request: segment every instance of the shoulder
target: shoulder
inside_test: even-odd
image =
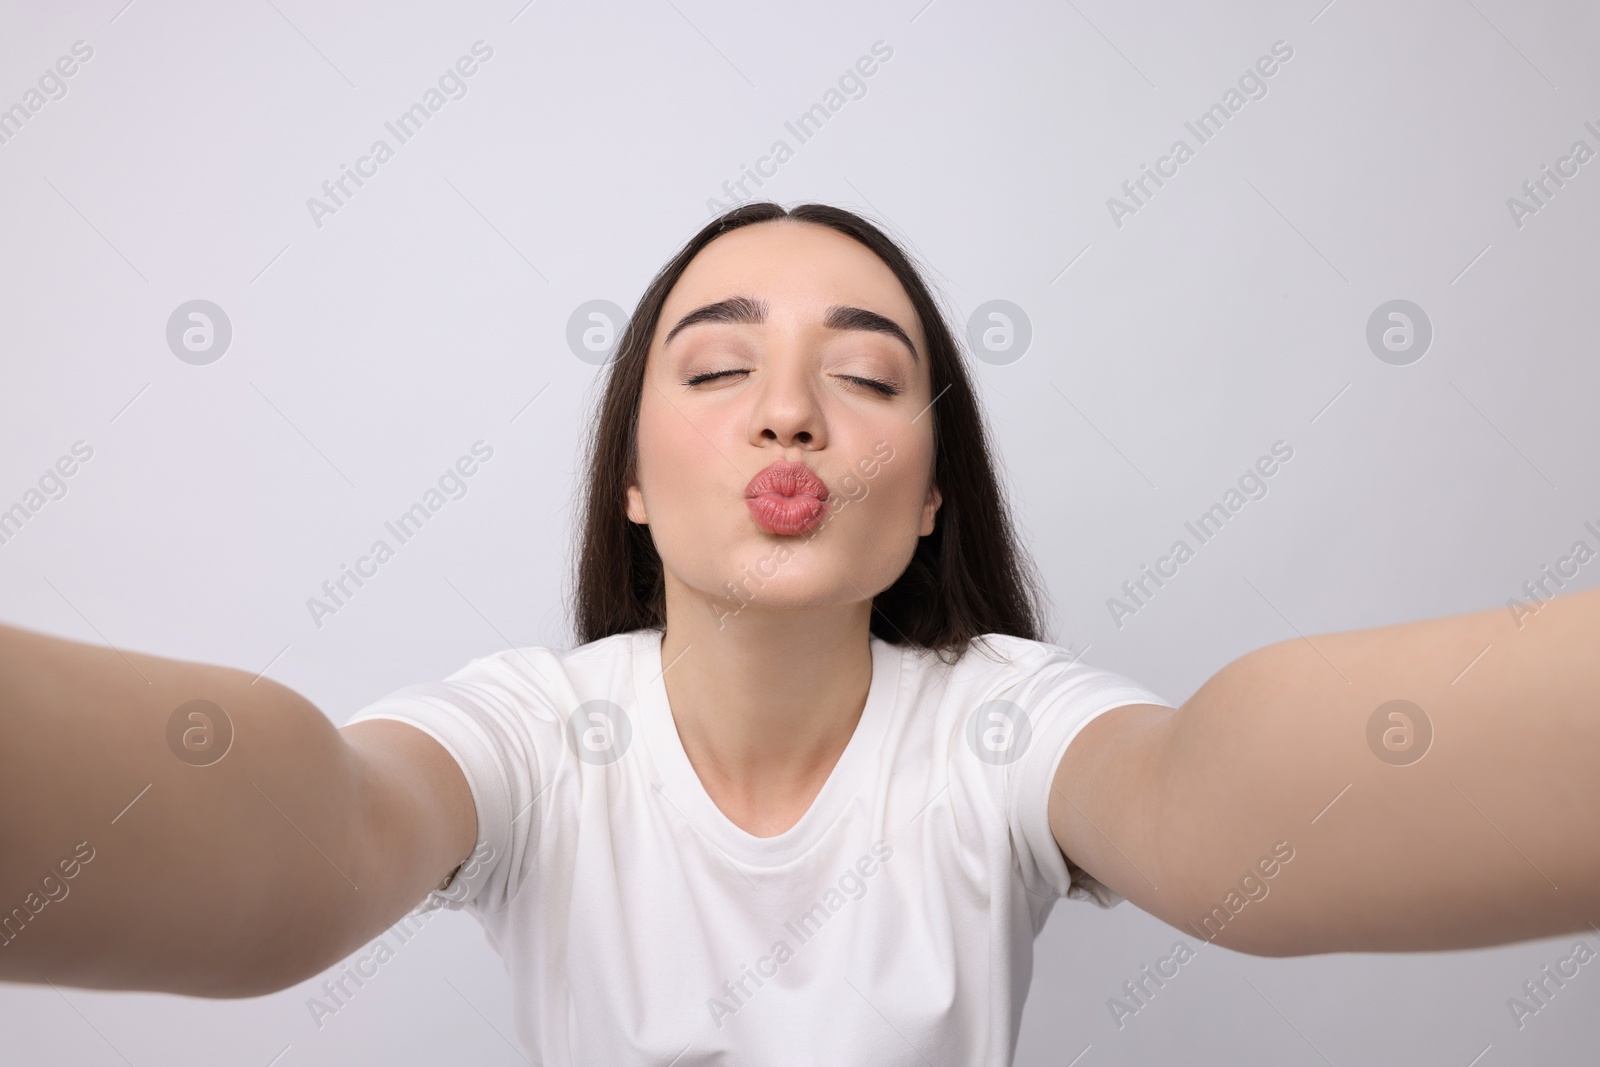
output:
[[[359,711],[349,722],[371,719],[398,719],[433,737],[459,765],[476,809],[480,842],[473,855],[481,859],[453,886],[449,906],[455,908],[470,903],[486,911],[497,911],[512,899],[537,861],[548,827],[560,830],[551,840],[560,841],[576,820],[583,792],[584,770],[610,761],[585,759],[572,732],[574,715],[595,713],[592,701],[603,699],[625,705],[634,683],[636,658],[648,633],[633,630],[569,649],[523,645],[475,657],[443,680],[406,685]]]
[[[445,686],[467,685],[500,689],[507,694],[530,698],[560,698],[597,685],[608,686],[620,679],[630,680],[634,659],[645,631],[629,631],[570,648],[533,645],[508,648],[473,658],[464,666],[444,679]]]
[[[1068,646],[993,632],[974,638],[956,662],[947,664],[929,649],[908,650],[916,677],[923,682],[935,681],[957,698],[1007,699],[1032,702],[1044,699],[1073,701],[1092,700],[1107,696],[1151,696],[1148,690],[1124,675],[1088,664],[1083,658],[1083,652]]]
[[[634,678],[634,660],[646,631],[629,631],[571,648],[532,645],[507,648],[472,658],[462,667],[440,680],[407,684],[359,710],[348,722],[371,718],[400,718],[434,732],[464,724],[483,741],[495,746],[507,743],[509,734],[526,735],[559,733],[573,712],[586,701],[600,697],[627,704]]]
[[[1079,650],[1050,642],[994,633],[974,638],[960,657],[949,663],[930,649],[906,647],[899,716],[918,722],[944,738],[952,753],[968,749],[983,762],[1016,772],[1022,763],[1056,760],[1082,725],[1112,707],[1134,703],[1167,703],[1161,697],[1122,674],[1087,664]]]

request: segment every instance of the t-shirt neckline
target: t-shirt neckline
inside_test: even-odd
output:
[[[662,631],[645,629],[634,633],[635,692],[639,695],[643,732],[668,800],[699,834],[711,840],[724,854],[754,867],[775,867],[793,861],[812,848],[841,815],[875,765],[899,691],[903,649],[869,633],[873,671],[863,711],[847,745],[808,810],[793,826],[773,837],[756,837],[733,823],[711,799],[682,746],[666,692],[661,657]]]

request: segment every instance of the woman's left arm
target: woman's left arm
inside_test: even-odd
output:
[[[1600,932],[1600,589],[1545,601],[1532,615],[1503,609],[1281,642],[1254,651],[1223,667],[1178,710],[1134,704],[1098,716],[1069,746],[1056,775],[1049,812],[1055,840],[1074,863],[1145,910],[1186,932],[1244,952],[1275,956],[1328,952],[1458,949],[1572,933]]]

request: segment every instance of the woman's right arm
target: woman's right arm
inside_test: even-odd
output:
[[[368,942],[417,904],[471,853],[477,826],[472,797],[460,769],[442,746],[421,731],[394,721],[370,720],[338,730],[316,707],[285,686],[237,670],[113,650],[0,625],[0,980],[233,998],[275,992],[314,975]],[[222,708],[232,726],[232,743],[214,764],[169,741],[169,721],[179,706],[198,699]]]

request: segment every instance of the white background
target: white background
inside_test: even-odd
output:
[[[1600,16],[1590,4],[1496,1],[1177,4],[819,3],[782,8],[720,2],[390,4],[113,2],[0,7],[0,107],[10,107],[80,39],[94,54],[0,151],[0,508],[10,507],[79,439],[94,456],[0,551],[0,618],[46,632],[270,673],[339,721],[400,684],[439,678],[504,645],[570,645],[564,599],[577,451],[599,373],[566,345],[568,315],[593,298],[631,308],[653,273],[728,197],[722,187],[784,138],[795,154],[754,196],[845,205],[878,220],[927,264],[959,331],[983,301],[1009,299],[1030,317],[1032,346],[1014,363],[973,362],[1021,524],[1054,599],[1051,638],[1180,701],[1235,655],[1286,637],[1501,606],[1600,521],[1593,418],[1600,162],[1589,163],[1519,228],[1506,201],[1600,122]],[[1023,1065],[1176,1063],[1495,1064],[1580,1062],[1600,1035],[1600,965],[1590,965],[1519,1031],[1505,1002],[1577,938],[1452,954],[1257,959],[1209,946],[1119,1031],[1105,1003],[1182,935],[1135,909],[1061,905],[1041,937],[1017,1062]],[[470,917],[439,915],[320,1030],[305,1004],[320,980],[267,998],[231,1002],[21,986],[0,988],[5,1063],[166,1064],[516,1063],[505,974]],[[335,616],[314,624],[306,603],[480,438],[494,459]],[[1105,604],[1281,438],[1295,454],[1223,531],[1120,628]],[[494,57],[334,214],[314,223],[306,201],[359,156],[478,39]],[[1294,57],[1134,215],[1114,223],[1106,200],[1160,156],[1278,40]],[[1426,356],[1405,367],[1379,361],[1365,339],[1373,309],[1398,297],[1422,306],[1435,334]],[[218,362],[187,365],[165,343],[168,316],[196,297],[225,309],[234,340]],[[785,129],[878,41],[894,53],[806,144]],[[1484,866],[1525,862],[1489,837]],[[1595,562],[1568,587],[1594,586]]]

